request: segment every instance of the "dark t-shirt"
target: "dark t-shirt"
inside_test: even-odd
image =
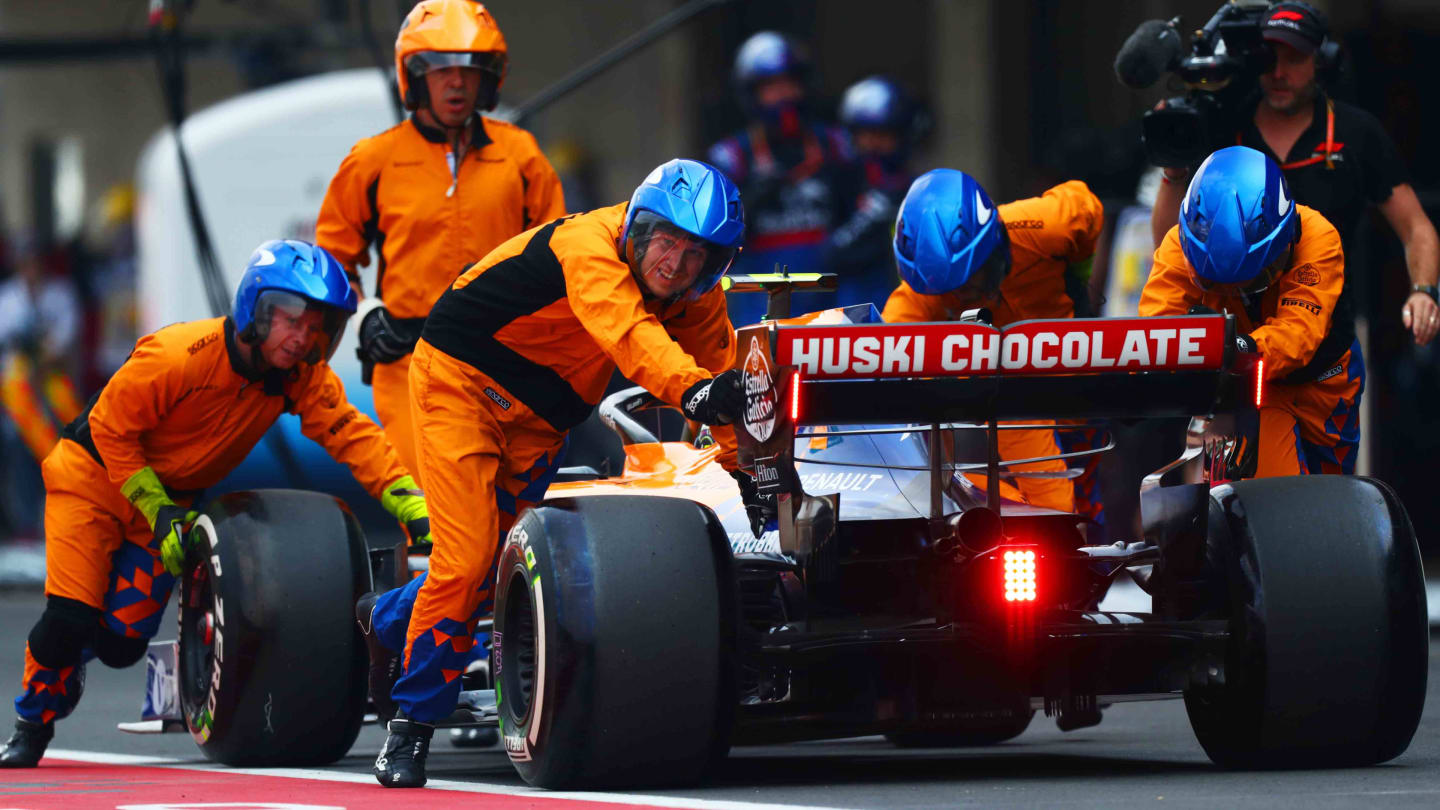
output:
[[[1318,210],[1339,232],[1346,255],[1345,282],[1332,319],[1331,329],[1302,376],[1322,373],[1349,349],[1354,340],[1355,294],[1353,280],[1366,270],[1350,261],[1350,251],[1358,224],[1368,205],[1386,202],[1397,185],[1409,182],[1408,173],[1392,140],[1375,117],[1363,109],[1334,100],[1333,137],[1327,145],[1328,113],[1326,96],[1317,94],[1312,122],[1283,159],[1272,152],[1253,122],[1253,114],[1247,117],[1244,129],[1238,135],[1238,144],[1259,150],[1281,165],[1294,201]]]
[[[1360,219],[1369,203],[1378,204],[1388,200],[1395,186],[1409,182],[1407,171],[1393,142],[1375,117],[1363,109],[1338,101],[1334,102],[1334,136],[1329,150],[1330,166],[1326,163],[1327,105],[1323,94],[1316,97],[1313,120],[1286,156],[1277,156],[1270,149],[1249,116],[1240,135],[1239,144],[1259,150],[1282,166],[1294,201],[1316,209],[1338,229],[1345,247],[1349,247]]]

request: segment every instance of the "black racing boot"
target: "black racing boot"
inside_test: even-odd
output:
[[[366,644],[369,659],[368,676],[368,692],[381,722],[387,722],[396,716],[396,708],[391,695],[392,688],[402,673],[402,658],[400,654],[385,647],[374,630],[373,613],[378,596],[373,592],[368,592],[360,597],[356,604],[356,617]]]
[[[31,768],[37,766],[54,735],[54,723],[37,723],[17,718],[14,733],[0,752],[0,768]]]
[[[374,772],[377,780],[382,786],[396,788],[422,787],[426,784],[425,761],[435,726],[406,719],[402,715],[390,720],[387,727],[389,734],[375,763]]]

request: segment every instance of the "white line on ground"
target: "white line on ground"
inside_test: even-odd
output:
[[[477,793],[488,793],[521,796],[537,799],[555,799],[638,805],[691,810],[837,810],[821,806],[704,799],[674,796],[604,792],[570,792],[550,791],[522,786],[437,779],[430,779],[425,788]],[[374,783],[374,776],[364,774],[295,768],[237,768],[205,763],[187,763],[174,758],[59,749],[52,749],[46,753],[47,758],[101,764],[163,767],[181,770],[281,777],[348,783]]]

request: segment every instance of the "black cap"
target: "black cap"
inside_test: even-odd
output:
[[[1307,3],[1296,0],[1286,0],[1271,7],[1265,20],[1262,24],[1262,35],[1265,40],[1283,42],[1307,54],[1315,52],[1328,34],[1328,22],[1321,12]]]

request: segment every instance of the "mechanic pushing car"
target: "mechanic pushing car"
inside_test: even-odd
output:
[[[744,129],[711,145],[707,159],[740,188],[747,203],[747,242],[736,268],[738,273],[769,274],[780,264],[793,272],[822,272],[834,231],[851,216],[861,189],[844,130],[820,121],[811,108],[812,66],[803,46],[791,38],[775,31],[762,31],[746,39],[737,52],[731,77],[740,105],[748,121]],[[743,326],[761,321],[766,308],[763,297],[737,293],[729,301],[732,322]],[[828,294],[801,293],[791,301],[797,311],[819,310],[835,304]],[[842,277],[838,293],[846,295],[847,285]]]
[[[395,44],[396,73],[402,102],[412,113],[409,120],[356,144],[333,177],[316,222],[316,241],[343,264],[362,298],[357,265],[368,263],[371,246],[380,252],[375,295],[359,303],[359,354],[373,388],[376,412],[389,440],[409,471],[416,471],[409,400],[408,373],[412,351],[431,307],[464,267],[480,259],[505,240],[533,226],[565,214],[559,178],[528,131],[480,114],[494,108],[506,74],[507,48],[502,33],[484,6],[470,0],[425,0],[414,7],[403,22]]]
[[[1259,413],[1258,442],[1251,448],[1241,441],[1234,459],[1235,477],[1263,477],[1318,473],[1352,474],[1360,438],[1359,409],[1366,371],[1356,342],[1335,346],[1326,340],[1344,283],[1344,259],[1339,233],[1318,211],[1294,202],[1281,168],[1266,155],[1249,147],[1235,146],[1216,151],[1200,165],[1182,201],[1178,224],[1171,228],[1156,251],[1154,265],[1139,304],[1140,315],[1181,315],[1198,308],[1231,313],[1237,318],[1236,350],[1259,353],[1263,359],[1264,385]]]
[[[901,204],[892,245],[902,281],[886,302],[882,316],[887,323],[956,320],[968,309],[986,308],[998,328],[1026,319],[1074,317],[1077,306],[1082,307],[1095,245],[1103,225],[1103,205],[1082,181],[1070,181],[1047,190],[1042,196],[995,206],[981,186],[971,176],[953,169],[935,169],[917,178]],[[1076,489],[1091,486],[1085,477],[1073,484],[1063,478],[1018,478],[1020,492],[1030,504],[1067,512],[1075,511]],[[999,451],[1003,460],[1059,455],[1055,430],[1007,430],[999,432]],[[1059,472],[1066,468],[1059,459],[1012,467],[1022,472]],[[1087,491],[1084,499],[1098,510],[1098,499]]]
[[[327,362],[356,303],[342,266],[324,250],[305,241],[266,241],[251,255],[236,294],[233,316],[171,325],[140,339],[126,362],[64,433],[45,461],[46,608],[28,636],[22,693],[16,698],[16,731],[0,754],[0,767],[34,767],[54,735],[54,722],[70,714],[82,695],[85,663],[92,658],[117,669],[141,660],[158,626],[175,579],[182,573],[188,541],[186,532],[201,492],[220,481],[242,461],[282,412],[299,414],[303,432],[351,469],[357,480],[406,526],[415,542],[428,542],[429,522],[424,498],[378,427],[346,400],[342,384]]]
[[[740,371],[733,369],[735,336],[718,283],[739,248],[745,230],[739,192],[719,171],[701,162],[675,159],[652,171],[627,203],[569,216],[512,238],[462,274],[436,304],[415,352],[411,385],[421,479],[434,506],[435,542],[427,574],[394,591],[361,597],[356,612],[371,652],[371,693],[382,716],[393,713],[388,736],[373,772],[386,787],[419,787],[425,783],[425,760],[434,725],[455,709],[476,621],[491,608],[496,550],[522,509],[541,500],[557,469],[568,431],[590,415],[616,368],[692,420],[713,426],[722,450],[720,462],[736,477],[747,505],[756,503],[754,483],[737,469],[733,428],[743,409]]]

